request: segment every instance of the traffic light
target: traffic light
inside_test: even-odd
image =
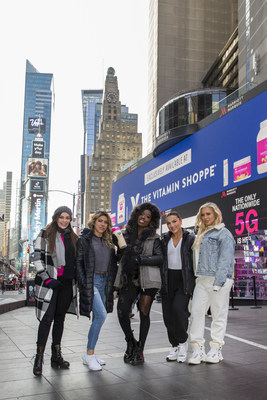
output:
[[[27,252],[29,255],[30,251],[30,246],[28,244],[27,248]]]

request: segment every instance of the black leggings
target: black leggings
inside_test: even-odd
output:
[[[140,323],[139,340],[142,344],[143,347],[146,340],[150,325],[150,312],[151,306],[158,289],[155,288],[151,289],[142,289],[136,286],[132,282],[126,287],[121,289],[119,296],[117,307],[119,322],[124,333],[126,341],[130,340],[133,336],[129,315],[129,311],[132,305],[137,298],[140,293],[140,298],[138,302],[139,306],[140,319]]]
[[[60,344],[63,333],[65,316],[73,297],[72,280],[70,279],[65,279],[60,282],[62,283],[59,289],[55,289],[52,296],[51,301],[48,308],[39,325],[37,340],[37,346],[45,347],[46,345],[50,330],[51,325],[53,321],[52,338],[52,343],[55,345]]]

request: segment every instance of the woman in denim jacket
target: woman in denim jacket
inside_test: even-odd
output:
[[[224,343],[224,337],[226,329],[229,303],[229,293],[233,283],[235,242],[232,235],[222,222],[222,215],[220,210],[216,204],[208,202],[201,206],[196,218],[196,225],[199,229],[193,247],[194,268],[197,279],[192,301],[190,332],[190,342],[193,353],[188,360],[188,364],[199,364],[202,362],[217,363],[223,359],[221,350]],[[210,306],[212,316],[210,349],[207,355],[205,354],[204,341],[205,314]]]

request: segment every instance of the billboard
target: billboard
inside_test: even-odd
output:
[[[30,203],[30,221],[29,242],[30,246],[32,246],[34,241],[38,235],[40,231],[46,224],[46,216],[45,212],[46,208],[46,199],[45,194],[39,193],[32,193]]]
[[[42,139],[42,141],[38,140],[33,140],[32,143],[32,157],[37,158],[44,158],[44,155],[45,143]]]
[[[48,159],[36,158],[28,158],[28,162],[26,164],[26,176],[29,177],[33,177],[46,178],[48,174]]]
[[[28,132],[31,133],[35,134],[38,133],[45,133],[46,129],[46,120],[45,118],[37,117],[31,117],[29,118],[28,119]]]
[[[21,206],[22,207],[21,212],[21,229],[20,236],[21,240],[27,240],[28,238],[29,220],[28,221],[29,211],[29,200],[26,198],[25,197],[22,201]]]
[[[145,202],[154,202],[162,212],[161,228],[162,232],[167,231],[165,216],[168,211],[175,210],[182,216],[184,228],[193,229],[199,207],[207,201],[215,202],[222,211],[223,221],[228,229],[232,232],[236,242],[235,267],[235,286],[234,295],[239,297],[267,299],[267,208],[266,203],[267,169],[267,92],[266,90],[229,112],[222,113],[219,118],[184,140],[158,155],[122,177],[112,184],[112,192],[111,211],[114,225],[124,225],[128,220],[131,210],[138,204]]]
[[[45,181],[42,179],[33,179],[33,177],[30,181],[30,192],[44,192],[45,190]]]
[[[121,225],[125,224],[133,207],[137,204],[145,202],[153,202],[163,211],[206,198],[210,199],[213,194],[229,193],[236,188],[236,194],[240,191],[239,187],[243,185],[247,185],[257,180],[262,180],[267,177],[267,132],[264,127],[267,122],[267,92],[264,91],[225,115],[211,123],[188,138],[170,148],[116,181],[112,184],[111,213],[115,215],[116,224]],[[249,199],[239,195],[236,200],[236,210],[244,203],[245,207],[249,207]],[[257,192],[246,186],[247,194],[256,197],[250,201],[258,201]],[[262,199],[259,207],[263,208]]]

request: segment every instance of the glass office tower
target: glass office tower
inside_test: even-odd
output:
[[[82,103],[83,115],[84,133],[83,154],[81,157],[81,177],[80,181],[81,199],[81,223],[84,227],[87,221],[84,220],[84,205],[86,202],[86,188],[87,176],[88,170],[91,164],[92,157],[95,145],[99,135],[99,123],[101,115],[102,102],[103,94],[103,90],[102,89],[98,90],[82,90]]]
[[[22,144],[21,177],[20,216],[19,215],[20,227],[20,242],[19,251],[22,258],[25,258],[25,253],[33,251],[33,247],[34,241],[41,228],[45,226],[47,222],[47,198],[49,171],[50,139],[51,121],[51,116],[53,100],[53,74],[49,73],[39,73],[35,67],[26,59],[25,93],[24,104],[23,139]]]

